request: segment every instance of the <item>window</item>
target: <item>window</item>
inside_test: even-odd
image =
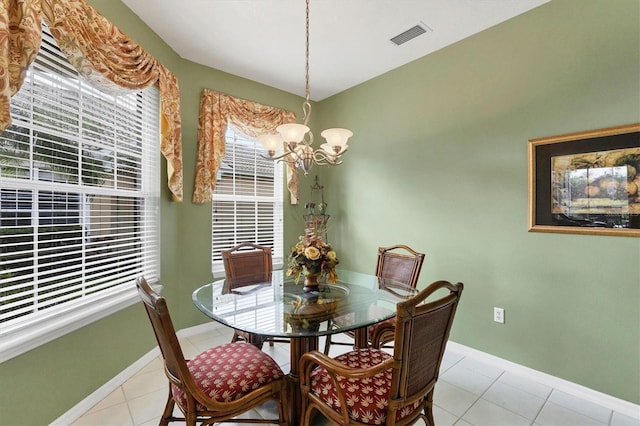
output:
[[[159,97],[157,89],[118,96],[105,95],[82,80],[60,51],[44,27],[42,45],[21,89],[12,99],[11,108],[13,123],[0,136],[0,342],[0,362],[137,301],[134,279],[143,274],[150,280],[157,280],[159,273],[159,119]]]
[[[221,252],[243,242],[248,242],[271,247],[274,264],[277,268],[283,261],[283,207],[282,178],[283,170],[282,163],[265,158],[267,154],[256,139],[244,135],[229,125],[226,135],[226,152],[218,172],[216,187],[212,195],[212,269],[214,274],[224,271]]]

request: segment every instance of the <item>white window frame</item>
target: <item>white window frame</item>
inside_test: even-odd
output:
[[[284,256],[283,241],[284,237],[283,214],[284,205],[283,184],[283,174],[284,170],[283,163],[270,160],[266,160],[273,168],[273,185],[272,196],[248,195],[240,195],[233,193],[221,193],[215,189],[212,194],[212,233],[211,238],[212,244],[211,255],[212,273],[215,278],[224,277],[224,266],[219,253],[242,242],[251,242],[261,244],[257,240],[250,241],[241,236],[232,236],[230,242],[223,244],[216,241],[216,201],[249,202],[273,203],[273,237],[272,256],[274,269],[282,268],[284,264]],[[265,159],[269,156],[257,139],[245,135],[229,124],[225,135],[227,147],[234,143],[240,143],[253,145],[255,155],[259,161]],[[217,177],[219,182],[225,167],[227,167],[226,160],[234,161],[228,157],[233,153],[233,149],[227,149]],[[256,173],[254,169],[254,178]]]
[[[51,176],[52,172],[41,173],[33,167],[28,177],[23,173],[13,177],[0,175],[0,188],[11,190],[54,191],[71,194],[121,197],[130,200],[136,200],[135,217],[135,227],[139,230],[134,245],[142,248],[139,262],[133,267],[127,266],[110,288],[108,278],[104,286],[108,287],[91,294],[28,314],[15,320],[0,321],[0,363],[10,359],[134,304],[139,301],[134,278],[143,274],[156,285],[159,279],[160,215],[160,158],[158,150],[159,132],[159,91],[154,86],[142,94],[124,95],[137,97],[141,110],[142,121],[133,133],[141,145],[139,154],[128,156],[126,161],[137,156],[139,162],[131,169],[140,168],[134,189],[128,183],[116,184],[112,187],[90,186],[81,183],[59,179],[42,180],[44,175]],[[49,75],[58,74],[58,82],[68,91],[77,91],[79,97],[86,100],[94,96],[112,102],[113,109],[120,104],[119,97],[103,94],[81,79],[57,47],[54,40],[43,24],[43,43],[35,62],[30,68],[22,88],[12,101],[22,106],[33,104],[33,96],[39,92],[32,90],[34,80],[39,82],[38,73],[46,69]],[[12,126],[35,129],[40,124],[35,120],[25,119],[29,114],[12,113]],[[38,196],[33,196],[30,212],[35,233],[39,225],[36,213]],[[90,219],[83,203],[79,211],[80,225]],[[118,122],[122,126],[128,126],[128,122],[122,123],[122,115],[110,123],[101,123],[102,129],[106,129]],[[75,143],[79,145],[86,139],[79,135]],[[80,119],[78,135],[85,133]],[[113,216],[108,216],[107,223],[117,223]],[[82,254],[83,264],[85,255],[83,242]],[[79,112],[78,107],[69,113]],[[119,135],[114,131],[114,140]]]

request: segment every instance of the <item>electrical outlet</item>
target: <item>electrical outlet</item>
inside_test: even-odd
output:
[[[494,320],[495,322],[504,324],[505,322],[505,317],[504,308],[494,307]]]

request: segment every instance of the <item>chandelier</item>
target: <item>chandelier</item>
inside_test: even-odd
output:
[[[325,138],[327,142],[321,145],[319,149],[313,149],[313,134],[308,126],[308,122],[311,114],[309,77],[309,0],[306,0],[306,52],[305,57],[306,61],[305,76],[305,100],[302,104],[304,116],[303,124],[292,123],[280,125],[276,128],[277,134],[270,134],[260,135],[258,139],[268,153],[270,159],[282,161],[291,164],[300,169],[307,175],[314,164],[323,165],[338,165],[342,163],[341,157],[348,148],[347,140],[354,134],[350,130],[341,128],[330,128],[321,132],[321,136]],[[284,145],[284,153],[276,157],[276,152]]]

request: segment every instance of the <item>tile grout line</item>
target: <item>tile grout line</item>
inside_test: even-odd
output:
[[[493,381],[482,393],[478,398],[465,412],[463,416],[467,414],[481,399],[486,402],[518,416],[524,418],[529,421],[526,417],[507,408],[496,404],[488,400],[483,398],[483,397],[489,390],[493,385],[497,383],[500,378],[507,372],[503,370]],[[530,424],[534,424],[536,420],[532,420]],[[469,423],[466,419],[465,422]],[[481,372],[477,374],[482,374]],[[489,377],[488,375],[484,377]]]
[[[544,402],[541,406],[536,415],[533,423],[535,424],[540,416],[544,408],[547,404],[548,403],[552,393],[553,393],[554,389],[555,388],[551,388],[551,390],[547,395]],[[541,423],[538,423],[543,426],[545,426]]]
[[[128,413],[130,418],[131,423],[133,426],[137,426],[136,425],[130,405],[130,399],[126,394],[124,391],[124,389],[122,389],[123,394],[125,395],[125,399]],[[122,388],[122,384],[120,387]]]
[[[545,398],[543,403],[537,412],[533,419],[529,419],[521,414],[511,410],[505,407],[500,407],[519,416],[528,419],[526,420],[531,420],[531,425],[535,425],[537,420],[542,410],[546,404],[550,396],[554,389],[555,388],[550,388],[551,390]],[[507,383],[503,383],[503,385],[517,390],[528,394],[534,397],[538,397],[538,396],[524,389],[511,385]],[[496,383],[507,371],[505,370],[496,380]],[[541,426],[545,426],[542,423]],[[486,400],[490,403],[491,401]],[[532,383],[537,383],[536,381]]]

